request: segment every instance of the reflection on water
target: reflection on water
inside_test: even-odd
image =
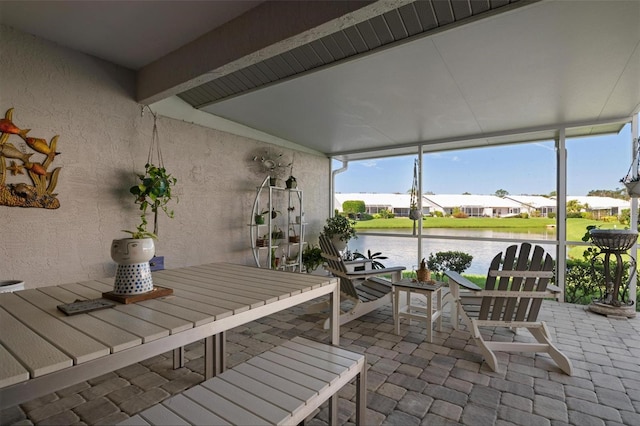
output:
[[[417,262],[417,239],[411,237],[411,230],[382,230],[376,229],[374,233],[385,233],[406,234],[406,237],[396,236],[391,237],[372,235],[368,235],[362,230],[358,230],[358,239],[349,241],[348,247],[352,252],[357,251],[366,255],[369,249],[372,253],[380,252],[389,259],[381,261],[385,266],[405,266],[409,271]],[[464,273],[486,275],[490,263],[495,255],[513,243],[498,241],[478,241],[435,239],[423,239],[423,257],[428,258],[429,254],[444,251],[459,251],[473,255],[472,265]],[[487,238],[516,239],[527,239],[528,234],[532,240],[556,240],[555,230],[550,230],[538,232],[507,232],[491,230],[451,229],[428,229],[423,230],[423,235],[436,236],[440,235],[453,236]],[[555,257],[555,244],[540,244],[546,251]]]

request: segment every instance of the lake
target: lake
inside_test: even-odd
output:
[[[516,242],[492,241],[475,241],[438,238],[438,236],[455,237],[501,239],[513,239],[550,240],[555,242],[556,236],[555,229],[550,229],[538,232],[508,232],[492,230],[464,229],[437,229],[429,228],[423,230],[423,236],[430,236],[423,240],[423,247],[422,256],[426,259],[432,253],[450,251],[460,251],[473,256],[472,265],[464,272],[469,274],[486,275],[490,262],[496,254]],[[402,234],[406,236],[391,236],[367,235],[367,231],[358,229],[358,239],[349,240],[348,249],[353,252],[358,251],[366,256],[369,249],[372,253],[380,252],[389,258],[380,262],[387,266],[404,266],[410,271],[417,263],[417,239],[411,236],[412,231],[408,229],[393,229],[385,230],[375,229],[376,234],[388,233],[397,234]],[[555,258],[555,243],[550,244],[539,244]]]

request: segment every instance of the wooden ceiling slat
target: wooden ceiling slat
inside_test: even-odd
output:
[[[356,25],[357,28],[368,48],[370,50],[374,49],[381,46],[382,44],[377,34],[370,21],[365,21]]]
[[[344,32],[340,31],[331,35],[335,41],[340,48],[345,54],[346,58],[353,55],[356,54],[356,50],[351,44],[348,38]]]
[[[414,4],[408,4],[404,6],[399,8],[398,11],[408,34],[410,36],[423,32],[423,29],[417,14]]]
[[[446,25],[455,22],[455,17],[449,0],[432,0],[432,3],[438,24],[440,26]]]
[[[383,16],[387,23],[395,40],[401,40],[407,38],[409,34],[408,33],[405,27],[401,17],[397,10],[393,10],[384,14]]]
[[[381,16],[376,16],[370,20],[372,26],[377,36],[381,43],[381,45],[385,45],[394,41],[395,40],[387,23],[385,19]]]
[[[326,64],[330,63],[336,60],[335,58],[327,48],[324,42],[324,38],[310,42],[310,46],[322,61],[325,65]]]

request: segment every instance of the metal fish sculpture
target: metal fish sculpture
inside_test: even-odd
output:
[[[20,129],[11,122],[11,120],[4,118],[0,118],[0,132],[5,133],[15,134],[19,135],[24,138],[31,129]]]
[[[0,155],[8,158],[21,159],[24,163],[28,163],[30,158],[33,154],[27,154],[20,151],[15,146],[10,143],[7,143],[0,145]]]
[[[57,155],[61,152],[54,152],[50,146],[45,139],[39,138],[34,138],[28,137],[24,139],[28,146],[38,152],[46,155],[52,159]]]
[[[37,175],[44,176],[47,174],[46,169],[42,166],[40,164],[27,162],[24,165],[24,167],[32,172]]]

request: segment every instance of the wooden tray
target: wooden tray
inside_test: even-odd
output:
[[[148,292],[134,295],[122,295],[114,294],[113,291],[102,293],[102,296],[107,299],[113,300],[121,303],[128,304],[170,295],[173,293],[173,289],[164,287],[154,286],[153,290]]]

